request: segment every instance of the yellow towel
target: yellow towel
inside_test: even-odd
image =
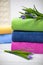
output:
[[[0,34],[7,34],[12,33],[12,30],[10,25],[1,25],[0,28]]]

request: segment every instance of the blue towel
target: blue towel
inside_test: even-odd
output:
[[[0,34],[0,44],[5,43],[11,43],[12,41],[12,34]]]
[[[33,31],[35,32],[31,31],[33,32],[29,31],[13,31],[12,36],[12,41],[15,42],[34,42],[39,43],[43,43],[43,32],[37,32]]]

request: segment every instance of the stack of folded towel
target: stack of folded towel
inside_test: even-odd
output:
[[[36,21],[35,19],[27,19],[15,18],[17,19],[13,19],[12,24],[13,33],[12,34],[12,44],[11,49],[14,50],[22,50],[34,53],[43,54],[43,20],[41,20],[41,19]]]
[[[12,30],[10,25],[1,25],[0,28],[0,44],[5,43],[11,43],[12,41]]]

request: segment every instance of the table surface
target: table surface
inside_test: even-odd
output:
[[[11,50],[11,44],[0,44],[0,65],[43,65],[43,54],[33,54],[32,58],[33,57],[31,60],[27,60],[23,58],[16,55],[10,54],[3,51],[6,50]]]

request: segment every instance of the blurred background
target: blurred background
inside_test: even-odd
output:
[[[21,14],[20,15],[19,11],[22,11],[23,6],[31,8],[29,7],[33,8],[33,5],[35,5],[39,12],[40,11],[42,14],[43,12],[43,0],[0,0],[0,24],[11,24],[12,19],[20,16]]]
[[[11,11],[10,9],[11,13],[11,20],[13,17],[17,17],[20,16],[19,11],[21,11],[23,7],[23,6],[31,8],[29,7],[33,8],[33,5],[35,5],[38,10],[43,13],[43,0],[11,0]]]

